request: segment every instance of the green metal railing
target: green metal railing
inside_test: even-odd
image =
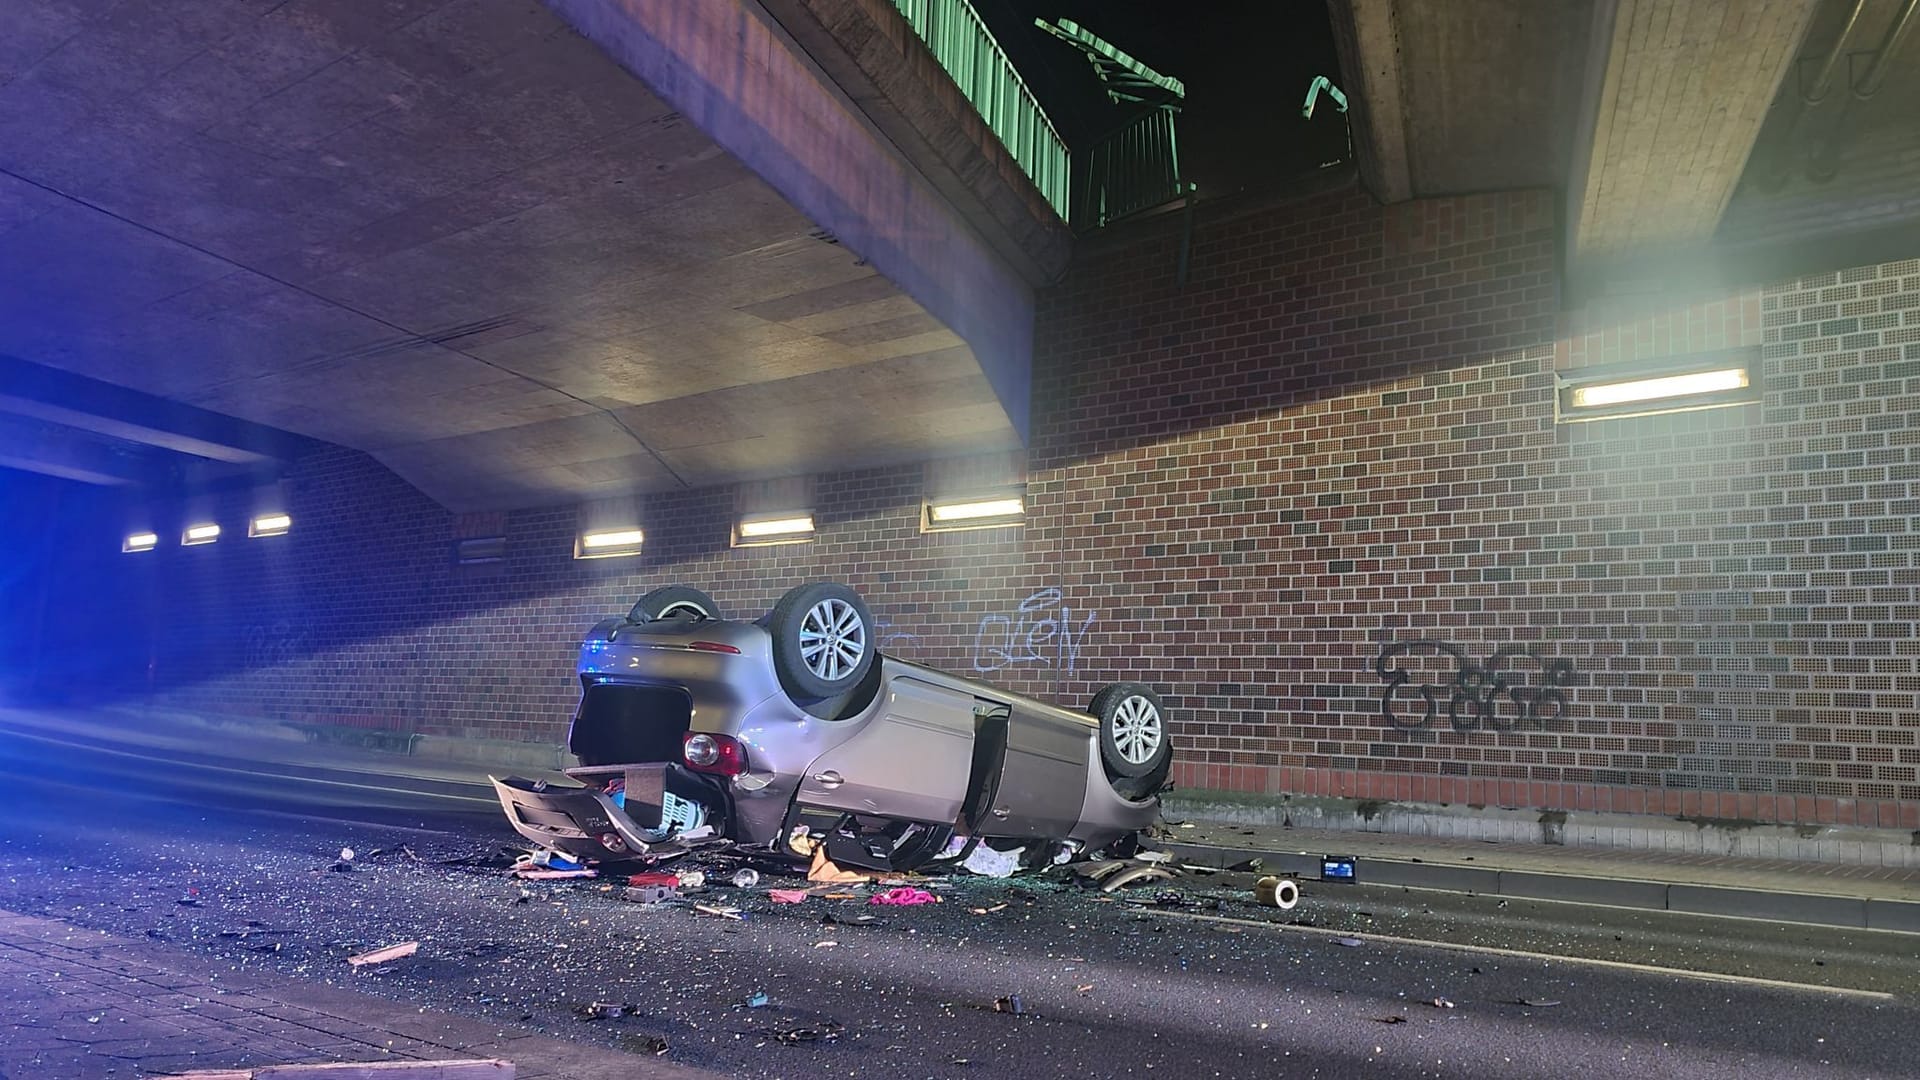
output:
[[[1071,181],[1069,155],[1065,144],[1002,49],[967,0],[894,0],[895,5],[1063,221],[1068,218]]]
[[[1163,107],[1151,109],[1098,141],[1081,155],[1083,164],[1079,181],[1080,195],[1073,208],[1075,227],[1081,231],[1099,228],[1117,220],[1192,194],[1192,187],[1181,179],[1178,161],[1175,110]]]

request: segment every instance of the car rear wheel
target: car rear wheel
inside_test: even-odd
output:
[[[870,611],[854,589],[837,583],[814,583],[794,588],[784,595],[774,609],[767,625],[773,640],[773,657],[779,680],[789,696],[802,701],[823,699],[844,693],[859,684],[875,662],[876,651]]]
[[[688,586],[672,585],[654,589],[642,596],[629,612],[628,623],[636,624],[679,616],[713,619],[721,618],[718,605],[708,594]]]
[[[1116,791],[1129,798],[1141,798],[1163,784],[1170,770],[1172,749],[1164,704],[1152,688],[1136,683],[1114,683],[1099,691],[1088,710],[1099,720],[1102,761]]]

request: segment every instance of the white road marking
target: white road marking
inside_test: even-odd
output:
[[[1263,929],[1434,948],[1478,954],[1485,954],[1674,976],[1704,981],[1847,996],[1878,1001],[1893,1001],[1897,995],[1887,992],[1797,982],[1723,973],[1700,971],[1646,964],[1451,942],[1436,941],[1365,932],[1356,932],[1144,907],[1143,912],[1157,916],[1253,927]]]

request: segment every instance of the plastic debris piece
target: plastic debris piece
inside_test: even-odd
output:
[[[419,947],[419,942],[412,941],[373,950],[348,957],[348,962],[353,966],[357,967],[380,964],[415,954]]]
[[[859,894],[848,892],[831,892],[822,894],[824,899],[835,900],[846,900],[857,899]]]
[[[340,851],[338,857],[338,861],[343,862],[352,862],[355,858],[355,853],[351,847],[343,847]]]
[[[724,907],[713,905],[697,904],[692,907],[695,912],[739,921],[744,921],[744,915],[736,908]]]
[[[731,884],[737,888],[751,888],[757,886],[760,880],[759,872],[751,868],[741,868],[733,873],[730,879]]]
[[[657,904],[679,898],[679,892],[666,886],[654,885],[645,886],[628,886],[622,889],[621,898],[626,901],[643,904]]]
[[[1456,1007],[1454,1003],[1449,999],[1442,997],[1436,997],[1427,1003],[1434,1007],[1445,1009],[1452,1009]]]
[[[675,876],[679,887],[685,889],[698,889],[703,888],[706,882],[706,877],[703,872],[696,870],[679,871]]]
[[[1007,902],[1003,902],[989,907],[973,907],[969,909],[970,913],[976,915],[984,915],[998,912],[1007,908],[1011,905]],[[879,898],[875,897],[875,902],[879,902]]]
[[[1094,984],[1083,984],[1075,988],[1076,992],[1081,993],[1091,992],[1094,988]]]
[[[770,1001],[769,995],[763,991],[755,991],[746,998],[742,1004],[747,1008],[760,1008],[768,1006]]]
[[[802,904],[811,894],[805,889],[771,889],[768,894],[775,904]]]
[[[1516,999],[1511,1003],[1523,1006],[1541,1008],[1556,1007],[1562,1004],[1560,1000],[1542,999],[1522,999]]]
[[[678,875],[670,872],[644,872],[630,875],[627,879],[628,886],[639,887],[659,886],[674,888],[679,886],[680,880]]]
[[[960,864],[963,868],[977,875],[1001,879],[1010,877],[1020,869],[1020,856],[1025,851],[1024,847],[1002,852],[982,843]]]
[[[1137,881],[1149,879],[1170,880],[1174,877],[1173,872],[1161,866],[1135,866],[1110,875],[1101,886],[1103,892],[1113,892]]]
[[[941,902],[941,898],[924,889],[903,886],[894,888],[872,896],[869,901],[870,905],[903,906],[913,906]]]
[[[814,948],[830,948],[837,947],[838,942],[834,940],[823,940],[815,943]]]
[[[811,865],[807,876],[809,881],[820,883],[849,884],[870,882],[872,878],[868,875],[842,869],[827,857],[824,845],[814,847]]]
[[[994,1011],[1018,1015],[1025,1015],[1026,1011],[1021,996],[1017,994],[1013,994],[997,999],[994,1004]]]
[[[1354,937],[1343,937],[1336,939],[1336,944],[1347,947],[1361,947],[1364,943],[1362,939]]]
[[[538,881],[551,880],[585,879],[598,877],[598,871],[591,869],[528,869],[515,871],[515,876],[525,880],[534,880]]]

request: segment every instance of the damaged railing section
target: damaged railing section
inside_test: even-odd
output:
[[[1063,221],[1068,218],[1071,172],[1068,148],[998,42],[967,0],[893,0],[897,8]]]
[[[1176,110],[1157,106],[1095,143],[1083,156],[1085,164],[1081,172],[1081,196],[1075,208],[1075,226],[1084,229],[1096,228],[1125,217],[1190,195],[1190,189],[1180,176],[1175,125]]]

